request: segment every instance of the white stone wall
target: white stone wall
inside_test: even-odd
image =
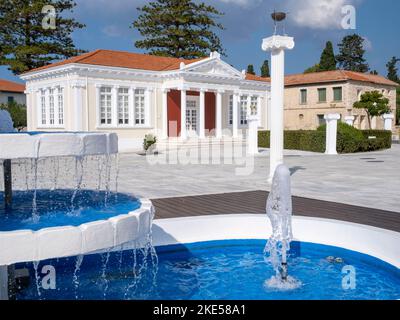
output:
[[[13,97],[14,101],[19,104],[26,104],[26,97],[24,93],[6,92],[0,91],[0,104],[7,104],[8,102],[8,97]]]

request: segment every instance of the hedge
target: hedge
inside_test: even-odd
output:
[[[351,153],[373,151],[391,148],[392,138],[392,134],[390,131],[378,130],[360,130],[341,122],[338,124],[337,153]],[[284,131],[284,148],[290,150],[299,150],[324,153],[325,151],[326,137],[326,125],[322,125],[316,130],[300,130]],[[270,131],[259,131],[258,136],[258,143],[260,148],[270,148]],[[377,137],[371,140],[370,137]]]

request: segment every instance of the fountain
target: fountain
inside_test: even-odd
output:
[[[4,204],[0,208],[0,299],[12,298],[12,287],[15,282],[14,273],[14,265],[18,263],[33,262],[36,267],[40,262],[47,259],[78,256],[76,267],[78,271],[83,256],[95,252],[118,250],[127,246],[146,247],[151,243],[150,233],[154,212],[151,202],[146,199],[137,199],[131,195],[118,193],[117,187],[118,137],[112,133],[15,133],[9,118],[2,111],[0,120],[2,131],[0,138],[0,160],[3,164],[4,192],[0,192],[0,198]],[[76,275],[73,283],[77,283]]]
[[[286,166],[281,164],[277,167],[273,178],[271,192],[267,200],[266,209],[267,215],[270,220],[272,227],[272,234],[264,250],[264,254],[268,256],[267,260],[271,263],[275,271],[276,275],[265,283],[269,287],[274,287],[280,289],[294,289],[301,285],[298,281],[288,275],[288,270],[287,255],[290,249],[290,244],[293,238],[292,231],[292,203],[291,194],[290,171]]]

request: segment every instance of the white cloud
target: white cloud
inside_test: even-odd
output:
[[[121,30],[119,26],[113,25],[106,25],[102,30],[102,32],[106,35],[110,37],[117,37],[121,36],[122,31]]]
[[[364,50],[369,51],[371,51],[373,48],[372,41],[366,37],[365,36],[363,37],[364,41],[364,45],[363,43]]]
[[[342,7],[346,5],[350,5],[354,4],[355,0],[303,0],[301,1],[297,0],[287,0],[287,8],[290,13],[291,18],[297,26],[315,29],[337,29],[341,28],[341,22],[343,17],[342,12]]]
[[[237,5],[243,7],[250,7],[259,5],[263,0],[217,0],[220,2],[228,4],[232,4]]]

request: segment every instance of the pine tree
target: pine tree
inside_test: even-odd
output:
[[[327,41],[326,46],[321,55],[319,66],[320,71],[329,71],[336,70],[336,60],[333,48],[332,41]]]
[[[364,45],[364,38],[356,34],[352,34],[344,37],[341,43],[338,45],[340,52],[336,57],[338,63],[340,68],[346,70],[365,73],[369,71],[369,66],[364,57],[365,52]]]
[[[75,29],[83,28],[86,26],[69,17],[63,17],[62,13],[72,11],[76,4],[71,0],[0,0],[0,65],[8,65],[10,70],[15,74],[19,74],[28,70],[46,65],[54,61],[71,57],[79,54],[83,52],[75,47],[71,35]],[[42,9],[48,4],[54,7],[56,15],[54,28],[46,28],[42,23],[46,18],[46,13],[42,13]]]
[[[255,75],[254,67],[251,63],[250,65],[248,65],[247,69],[247,73],[250,74]]]
[[[317,64],[313,66],[308,68],[304,71],[304,74],[310,73],[321,72],[321,69],[319,64]]]
[[[192,0],[154,0],[138,9],[141,14],[133,23],[132,27],[137,29],[144,39],[135,42],[135,47],[148,50],[150,54],[180,58],[192,59],[207,56],[210,51],[217,51],[222,54],[225,55],[221,42],[214,29],[224,29],[222,25],[216,21],[223,14],[213,7],[202,3],[198,3]]]
[[[400,80],[398,74],[398,69],[396,65],[400,60],[400,59],[396,58],[397,57],[392,57],[391,59],[386,65],[388,71],[387,78],[392,81],[400,83]]]
[[[270,73],[269,62],[270,61],[266,60],[263,63],[263,64],[261,68],[261,77],[267,78],[270,77]]]

